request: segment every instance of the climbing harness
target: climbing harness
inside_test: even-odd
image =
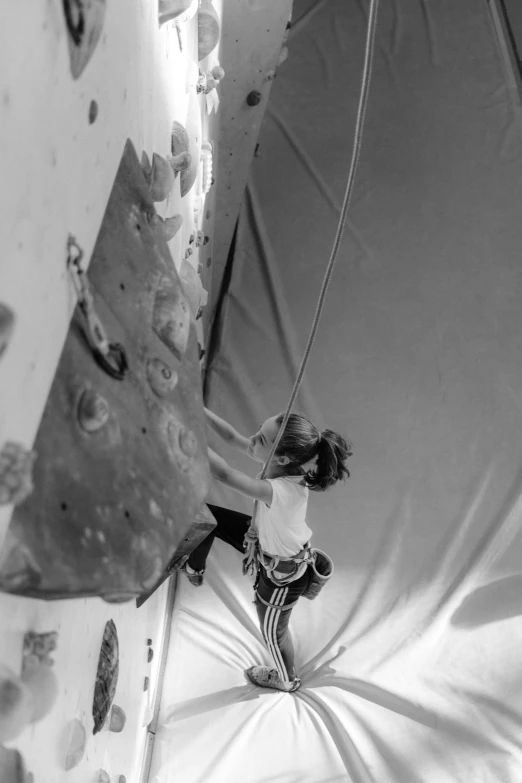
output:
[[[368,98],[372,68],[378,4],[378,0],[370,0],[370,4],[361,90],[356,121],[352,158],[337,231],[322,284],[310,333],[284,417],[266,463],[260,476],[261,480],[265,478],[267,470],[274,456],[287,424],[300,387],[313,346],[318,328],[326,296],[333,272],[345,226],[348,208],[353,190],[355,175],[360,156],[362,141],[362,134]],[[252,522],[244,540],[246,556],[243,561],[243,574],[254,574],[257,566],[257,557],[258,547],[256,523],[259,501],[255,501]]]
[[[73,236],[69,235],[67,244],[68,254],[67,265],[76,291],[79,309],[85,318],[86,334],[95,359],[101,368],[116,380],[123,380],[128,369],[128,361],[124,347],[119,343],[109,342],[104,328],[95,310],[92,296],[84,269],[82,267],[83,251]]]

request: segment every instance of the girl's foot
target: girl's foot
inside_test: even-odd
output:
[[[185,573],[188,579],[192,585],[196,586],[200,586],[203,584],[205,569],[198,571],[193,570],[186,561],[179,570]]]
[[[296,678],[293,682],[286,682],[281,680],[280,676],[276,670],[266,666],[254,666],[244,671],[248,680],[259,687],[269,688],[285,692],[294,692],[300,687],[301,683],[300,679]]]

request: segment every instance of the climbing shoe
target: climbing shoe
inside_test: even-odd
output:
[[[195,586],[201,586],[203,583],[205,570],[197,571],[191,571],[187,570],[187,564],[186,561],[179,570],[183,572],[187,577],[190,583]]]
[[[266,666],[254,666],[244,671],[248,680],[259,687],[269,688],[285,692],[294,692],[300,687],[301,683],[300,679],[296,678],[293,682],[285,682],[281,680],[280,676],[276,670]]]

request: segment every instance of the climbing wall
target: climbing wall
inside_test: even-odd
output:
[[[130,141],[125,149],[89,267],[88,281],[95,310],[114,348],[109,362],[96,360],[89,337],[89,325],[78,306],[75,313],[35,443],[34,491],[14,512],[0,568],[0,586],[4,591],[47,598],[99,595],[110,601],[126,600],[154,588],[174,555],[189,551],[213,524],[192,522],[206,496],[209,480],[202,416],[201,385],[194,320],[173,263],[138,158]]]

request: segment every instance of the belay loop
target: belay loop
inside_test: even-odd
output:
[[[128,369],[128,362],[125,348],[119,343],[109,342],[104,327],[95,310],[93,299],[88,283],[85,271],[82,267],[83,252],[74,237],[70,235],[68,239],[68,254],[67,265],[77,294],[78,306],[85,319],[86,333],[94,358],[100,367],[115,380],[123,380]]]
[[[378,5],[378,0],[370,0],[369,13],[362,80],[356,122],[351,163],[337,230],[326,271],[323,280],[311,330],[295,382],[290,397],[284,417],[266,463],[259,478],[264,479],[268,468],[276,452],[277,447],[286,427],[304,375],[314,342],[339,249],[344,230],[362,144],[362,134],[368,98],[373,58]],[[257,532],[255,524],[258,501],[256,501],[251,525],[245,538],[246,556],[243,562],[243,574],[252,573],[256,566],[256,558],[253,552],[257,553]]]

